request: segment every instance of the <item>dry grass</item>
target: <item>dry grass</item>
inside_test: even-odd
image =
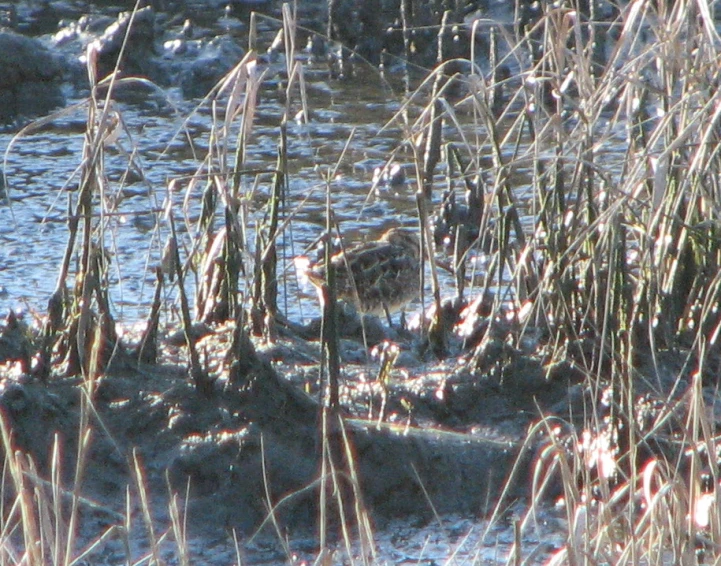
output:
[[[721,556],[721,527],[714,409],[704,397],[703,383],[718,376],[721,297],[720,195],[718,38],[707,1],[654,2],[641,0],[623,7],[613,22],[592,22],[567,7],[552,6],[524,30],[500,30],[499,49],[490,53],[491,68],[483,72],[471,61],[462,62],[470,72],[444,78],[451,61],[440,66],[411,94],[393,122],[401,125],[414,160],[420,222],[433,261],[426,197],[437,191],[436,167],[445,165],[447,189],[459,184],[482,192],[479,238],[456,250],[454,268],[460,272],[488,235],[496,242],[486,272],[474,275],[468,294],[497,290],[496,306],[513,310],[522,329],[516,338],[543,330],[539,352],[548,362],[570,359],[588,376],[585,386],[595,400],[608,390],[608,416],[603,420],[600,405],[586,417],[583,431],[557,435],[557,422],[547,417],[536,428],[549,439],[534,476],[534,501],[517,525],[516,544],[506,561],[519,565],[533,551],[523,546],[546,494],[560,482],[568,528],[565,546],[552,557],[550,564],[695,564],[703,552],[711,563]],[[195,182],[207,183],[198,225],[186,225],[184,242],[171,230],[178,280],[189,274],[197,286],[196,318],[208,321],[237,319],[250,310],[249,330],[272,339],[276,307],[279,237],[290,232],[297,209],[285,210],[287,141],[279,135],[279,158],[274,170],[258,172],[246,169],[246,153],[252,144],[256,96],[264,77],[251,51],[203,101],[212,108],[212,133],[208,151],[189,183],[179,212],[171,189],[159,222],[188,217],[187,205]],[[84,375],[86,391],[73,489],[62,486],[59,454],[53,453],[51,479],[40,479],[29,457],[16,451],[6,419],[0,419],[5,457],[0,564],[78,564],[109,537],[129,537],[132,520],[129,512],[87,549],[77,549],[77,525],[85,465],[94,382],[111,357],[115,346],[103,286],[108,276],[97,245],[113,216],[94,213],[94,195],[107,207],[102,162],[111,113],[112,77],[103,102],[92,65],[88,66],[94,95],[87,101],[88,127],[70,241],[53,303],[64,305],[46,327],[45,366],[61,334],[70,369]],[[351,562],[374,563],[377,557],[355,470],[336,470],[334,449],[354,461],[341,425],[329,424],[333,416],[323,413],[334,435],[325,434],[321,492],[323,512],[331,508],[359,530],[343,529],[343,540]],[[180,564],[190,564],[185,514],[177,494],[170,494],[170,526],[162,535],[154,522],[141,461],[135,457],[134,469],[144,529],[151,543],[147,562],[161,563],[159,545],[172,534]],[[692,382],[686,393],[641,380],[636,369],[642,357],[658,368],[657,351],[683,351]],[[296,56],[296,26],[292,10],[284,6],[282,27],[287,62],[286,117],[295,98],[308,114],[303,66]],[[684,416],[675,456],[640,456],[655,433],[680,409]],[[636,419],[641,389],[667,401],[650,428],[640,426]],[[261,178],[272,175],[274,188],[262,212],[249,207]],[[70,303],[63,293],[74,253],[83,258]],[[506,93],[501,104],[495,82],[505,65],[516,70],[509,78],[498,78]],[[463,82],[465,97],[456,101],[449,93],[454,80]],[[431,268],[434,302],[441,302],[435,266]],[[184,300],[187,344],[193,349],[189,312]],[[330,563],[331,555],[323,543],[319,563]],[[525,179],[527,195],[522,199],[516,180]],[[79,253],[75,249],[76,234],[82,238]],[[192,371],[200,390],[205,382]],[[502,516],[503,498],[494,519]],[[353,505],[341,499],[350,493]]]

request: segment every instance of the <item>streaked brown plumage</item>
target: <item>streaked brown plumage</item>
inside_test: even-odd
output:
[[[362,313],[380,314],[393,312],[402,308],[409,302],[418,297],[420,282],[420,260],[421,256],[419,239],[412,231],[401,228],[394,228],[384,233],[379,240],[359,245],[334,255],[331,260],[336,268],[336,293],[338,297],[352,304]],[[305,258],[298,258],[296,264],[302,277],[319,287],[325,282],[325,270],[322,264],[312,264]]]

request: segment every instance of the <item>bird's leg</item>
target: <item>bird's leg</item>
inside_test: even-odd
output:
[[[392,319],[388,307],[384,302],[383,307],[383,309],[387,318],[388,323],[390,328],[394,328],[393,326]]]

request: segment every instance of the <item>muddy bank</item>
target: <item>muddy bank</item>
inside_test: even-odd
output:
[[[95,386],[90,421],[92,444],[80,492],[98,505],[87,509],[91,523],[111,523],[123,515],[125,486],[135,484],[136,457],[143,467],[159,522],[167,519],[167,493],[187,494],[187,520],[192,532],[199,534],[232,528],[250,535],[263,524],[270,528],[269,508],[285,529],[304,532],[319,519],[322,438],[316,362],[319,344],[288,336],[246,353],[242,383],[228,383],[220,361],[226,356],[229,329],[223,326],[205,338],[204,347],[218,378],[210,398],[197,394],[183,363],[183,348],[164,342],[162,364],[140,366],[126,353],[119,354]],[[351,480],[346,486],[351,501],[359,501],[378,525],[395,517],[431,519],[434,513],[483,517],[491,513],[503,494],[507,501],[528,497],[537,453],[547,442],[544,432],[527,435],[542,416],[556,415],[570,423],[593,403],[580,374],[570,363],[545,368],[536,357],[517,354],[490,371],[473,374],[455,362],[415,364],[397,368],[397,376],[386,390],[368,378],[378,369],[375,363],[346,366],[342,391],[342,428],[335,427],[344,455],[337,464],[358,476],[360,491],[354,494]],[[23,375],[17,363],[6,362],[0,406],[13,434],[14,447],[31,456],[43,477],[48,477],[55,438],[61,442],[65,486],[70,490],[74,476],[81,403],[88,386],[79,379],[54,378],[45,384]]]
[[[114,362],[109,373],[98,381],[90,420],[94,438],[81,492],[106,509],[104,520],[122,514],[125,486],[133,483],[133,453],[137,454],[145,467],[148,484],[162,518],[168,479],[174,491],[189,494],[188,521],[200,531],[231,527],[250,533],[268,518],[268,499],[277,505],[277,518],[288,528],[302,528],[314,524],[318,516],[321,439],[318,402],[291,382],[303,374],[296,370],[289,380],[281,374],[292,367],[276,364],[277,372],[263,354],[249,363],[246,385],[239,387],[219,382],[211,399],[197,395],[182,365],[139,366],[125,355]],[[404,419],[393,423],[358,418],[368,405],[350,375],[347,387],[344,427],[353,457],[350,465],[359,475],[362,500],[376,520],[412,516],[430,518],[433,512],[484,515],[494,506],[519,455],[525,419],[505,419],[505,426],[490,429],[490,417],[486,431],[465,433],[437,427],[424,415],[422,398],[432,391],[430,384],[413,399],[423,424]],[[66,486],[74,475],[83,382],[78,379],[54,379],[46,384],[6,373],[1,404],[5,418],[12,429],[15,447],[31,456],[43,475],[49,471],[54,438],[61,439]],[[526,491],[525,471],[512,488],[514,497]],[[389,420],[400,419],[392,406],[401,397],[391,392]],[[402,396],[408,402],[408,390]]]

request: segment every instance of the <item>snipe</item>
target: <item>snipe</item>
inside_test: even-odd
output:
[[[379,240],[362,244],[335,254],[331,259],[336,269],[336,291],[337,297],[353,304],[360,313],[379,314],[384,313],[388,314],[402,308],[408,303],[418,297],[420,284],[420,262],[421,254],[419,238],[412,232],[402,228],[394,228],[384,233]],[[306,258],[297,258],[296,263],[300,276],[319,288],[327,280],[323,264],[313,264]]]

